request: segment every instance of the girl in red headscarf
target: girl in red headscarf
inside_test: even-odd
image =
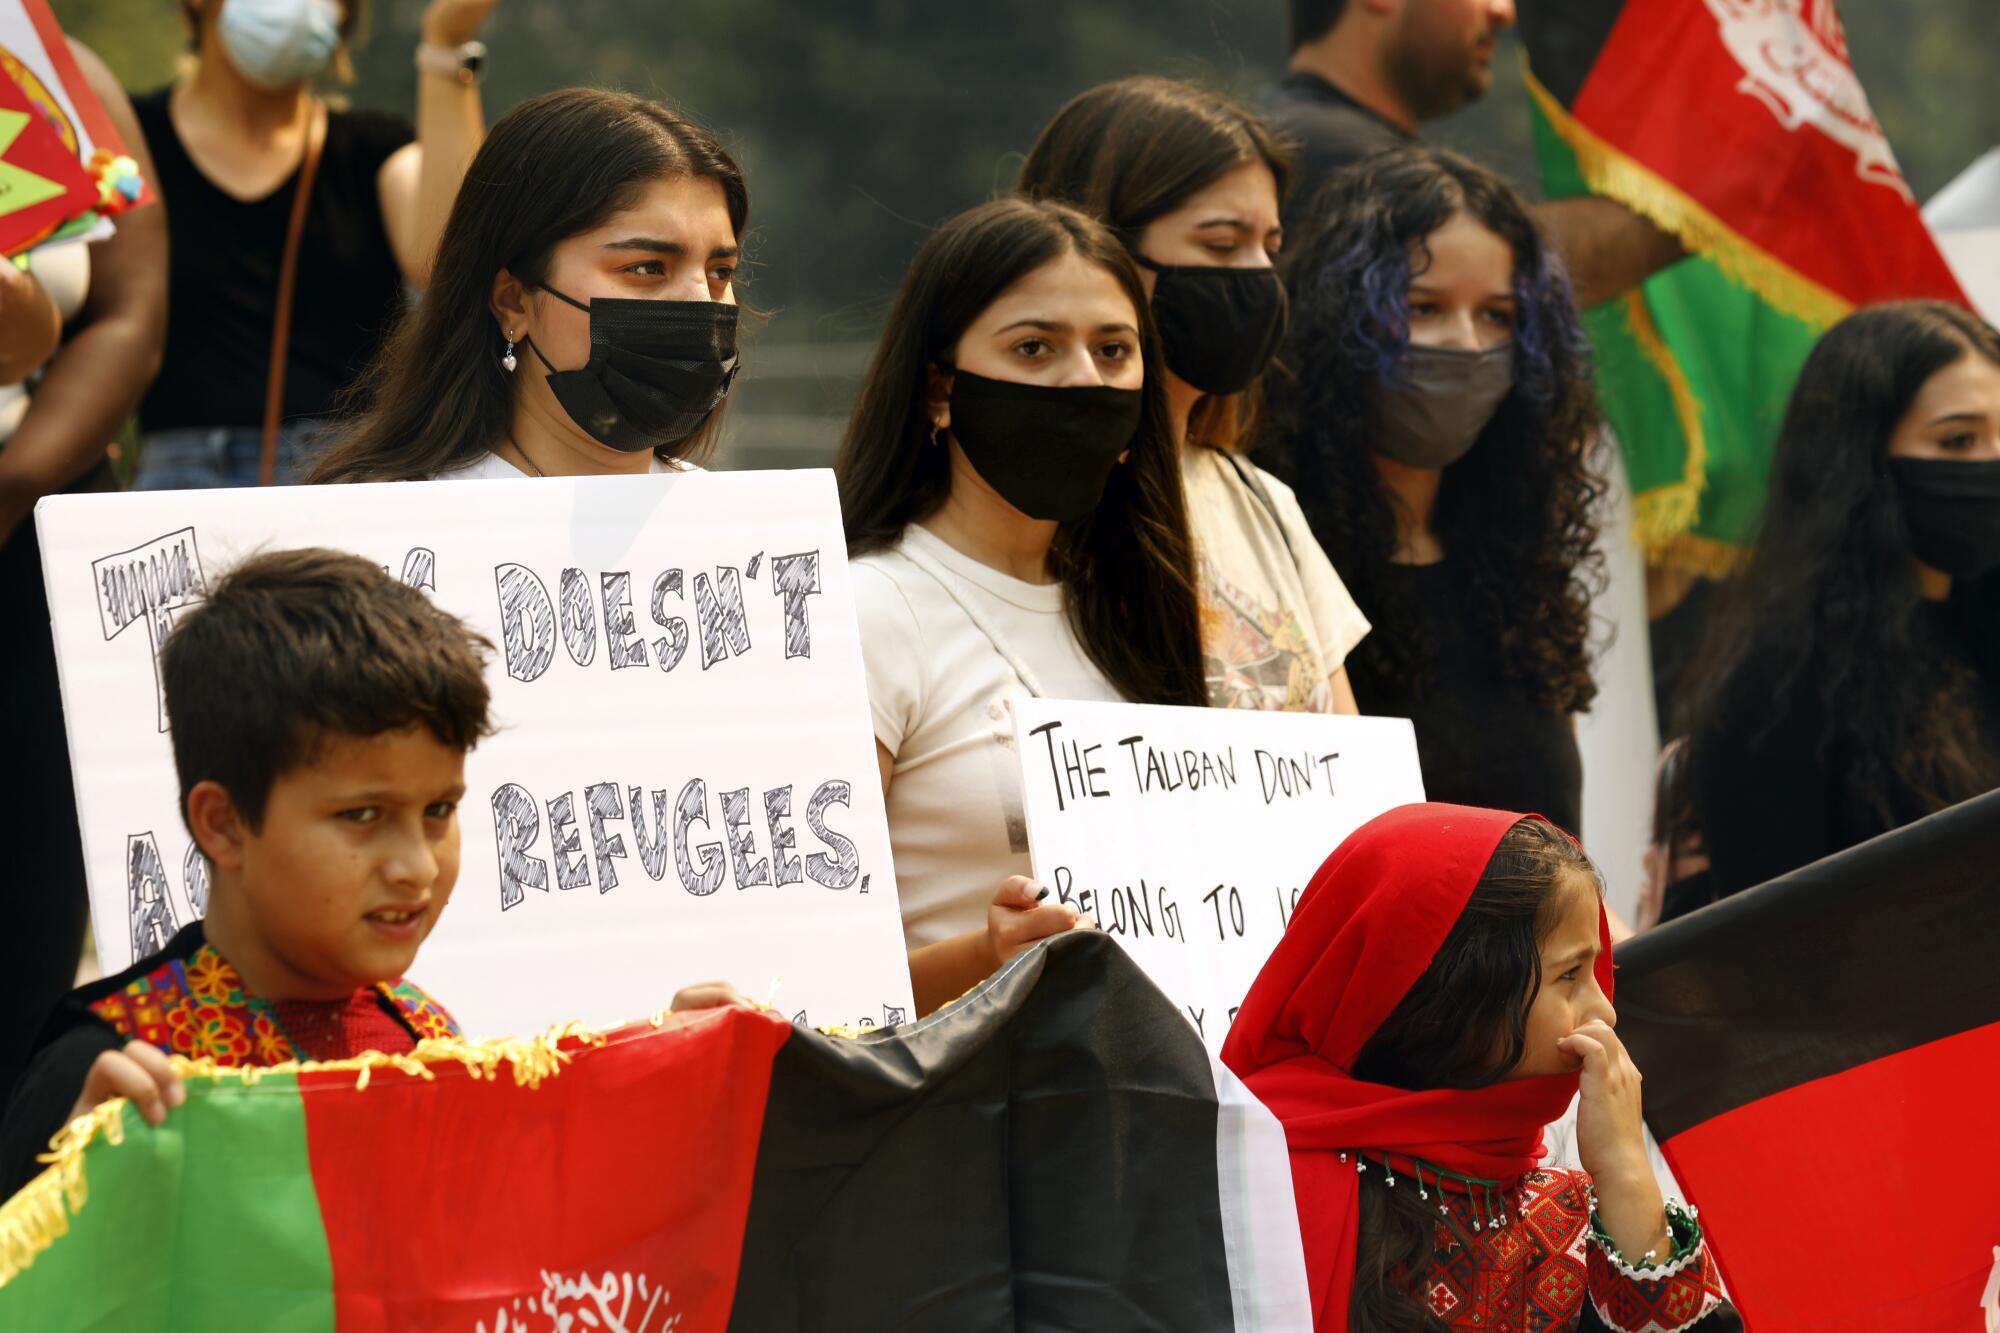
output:
[[[1596,870],[1571,840],[1539,817],[1437,804],[1400,807],[1359,828],[1322,866],[1239,1012],[1222,1057],[1286,1126],[1317,1333],[1464,1330],[1510,1333],[1576,1328],[1587,1297],[1610,1327],[1628,1333],[1673,1333],[1718,1305],[1722,1296],[1692,1209],[1662,1200],[1644,1147],[1638,1072],[1616,1036],[1608,929]],[[1587,1173],[1540,1167],[1543,1125],[1560,1117],[1581,1088],[1577,1143]]]

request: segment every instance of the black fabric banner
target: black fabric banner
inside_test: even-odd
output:
[[[1096,932],[1074,932],[1028,952],[974,994],[918,1024],[847,1040],[799,1030],[776,1057],[730,1329],[738,1333],[827,1333],[890,1329],[1230,1329],[1235,1327],[1217,1178],[1217,1098],[1210,1063],[1194,1029],[1114,941]]]
[[[1641,935],[1616,950],[1618,1032],[1646,1077],[1646,1119],[1659,1140],[1786,1088],[2000,1020],[2000,796],[2000,790],[1931,816]]]

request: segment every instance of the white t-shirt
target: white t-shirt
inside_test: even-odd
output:
[[[1313,535],[1292,489],[1247,461],[1207,447],[1191,446],[1183,450],[1182,471],[1197,565],[1205,677],[1211,706],[1291,711],[1332,712],[1331,678],[1371,627]],[[1268,505],[1244,477],[1260,482]]]
[[[1064,615],[1062,587],[1025,583],[970,559],[919,525],[911,525],[893,549],[854,560],[852,578],[876,737],[895,756],[886,807],[907,942],[912,949],[983,927],[994,887],[1008,875],[1030,873],[1019,770],[1009,701],[1032,694],[993,640],[1026,667],[1045,698],[1115,701],[1122,697],[1083,652]],[[991,639],[974,621],[967,606],[993,631]]]
[[[523,471],[495,453],[488,452],[473,461],[436,475],[433,480],[490,480],[521,479],[534,475]],[[684,462],[670,462],[655,454],[650,461],[649,472],[653,475],[703,471],[697,465]]]

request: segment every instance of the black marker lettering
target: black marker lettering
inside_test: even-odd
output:
[[[585,791],[588,824],[598,875],[599,894],[609,891],[619,883],[613,859],[627,856],[623,837],[605,830],[605,820],[624,817],[624,809],[617,786],[608,782],[590,785]]]
[[[536,801],[524,788],[508,782],[494,791],[491,801],[498,852],[502,911],[509,909],[521,903],[526,888],[548,891],[548,867],[545,860],[527,854],[540,834],[541,818]]]
[[[677,801],[674,832],[674,850],[677,869],[686,892],[698,897],[710,895],[720,887],[725,871],[726,858],[720,843],[708,842],[696,849],[700,854],[703,868],[697,873],[691,862],[687,840],[691,825],[696,822],[708,826],[706,785],[701,779],[693,779],[684,786]]]
[[[850,784],[839,779],[820,783],[806,805],[805,816],[810,831],[834,854],[830,857],[816,851],[806,856],[806,873],[814,881],[829,889],[843,890],[852,887],[859,876],[858,849],[852,840],[825,827],[823,816],[827,808],[834,804],[848,806],[851,792]]]
[[[769,861],[756,855],[756,846],[750,828],[750,792],[748,787],[721,792],[721,803],[725,833],[729,845],[736,886],[739,890],[771,882]]]
[[[786,659],[810,656],[811,639],[807,597],[821,592],[818,551],[774,557],[772,561],[773,591],[782,601]]]

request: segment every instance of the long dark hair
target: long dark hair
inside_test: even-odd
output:
[[[1476,1088],[1499,1082],[1525,1053],[1527,1015],[1541,985],[1540,947],[1556,926],[1564,887],[1575,875],[1597,876],[1592,864],[1568,837],[1539,818],[1517,823],[1503,838],[1460,916],[1426,970],[1361,1050],[1351,1072],[1359,1080],[1403,1089]],[[1362,1175],[1355,1278],[1348,1326],[1357,1333],[1446,1333],[1446,1327],[1420,1299],[1440,1224],[1459,1229],[1413,1189],[1378,1186],[1375,1173]]]
[[[973,209],[949,221],[926,241],[906,275],[865,378],[835,465],[851,557],[894,546],[907,527],[940,509],[952,485],[948,452],[932,443],[927,399],[929,369],[948,364],[963,333],[1007,288],[1037,268],[1071,253],[1103,267],[1118,280],[1137,311],[1144,371],[1143,410],[1126,462],[1115,469],[1097,508],[1088,517],[1059,526],[1048,561],[1063,585],[1068,619],[1090,659],[1130,701],[1198,706],[1206,703],[1191,545],[1178,464],[1170,432],[1159,343],[1137,269],[1118,241],[1087,215],[1060,204],[1003,199]]]
[[[508,433],[513,411],[513,379],[500,367],[501,338],[489,308],[492,283],[503,268],[528,285],[546,280],[555,246],[622,211],[651,182],[665,178],[715,179],[722,188],[734,233],[740,238],[747,223],[748,195],[740,168],[712,135],[660,103],[622,93],[580,88],[556,91],[526,101],[497,121],[470,165],[438,245],[429,288],[396,328],[348,400],[365,412],[319,459],[308,480],[315,483],[426,479],[481,457]],[[661,455],[697,458],[711,445],[722,415],[720,406],[698,432]]]
[[[1708,656],[1713,667],[1696,689],[1696,723],[1714,725],[1725,714],[1724,701],[1749,688],[1771,703],[1764,731],[1782,719],[1796,690],[1814,690],[1828,718],[1818,741],[1823,761],[1840,751],[1841,791],[1851,820],[1886,831],[2000,784],[2000,764],[1981,739],[1978,681],[1936,642],[1922,615],[1903,509],[1886,465],[1892,432],[1930,376],[1971,354],[2000,365],[2000,332],[1957,306],[1936,302],[1899,302],[1860,310],[1831,328],[1814,347],[1794,388],[1775,448],[1762,527],[1750,565],[1716,623]],[[1994,591],[2000,580],[1986,579],[1979,588],[1954,588],[1953,600],[1967,606]]]
[[[1272,171],[1281,206],[1289,193],[1293,159],[1283,141],[1256,116],[1220,92],[1187,82],[1144,76],[1112,81],[1082,93],[1063,106],[1045,127],[1028,153],[1015,186],[1025,197],[1057,200],[1081,208],[1105,221],[1135,254],[1145,226],[1181,207],[1190,197],[1231,170],[1260,161]],[[1243,394],[1202,398],[1189,419],[1188,441],[1229,448],[1250,434],[1256,403],[1255,388]]]
[[[1604,583],[1594,510],[1604,487],[1592,464],[1601,425],[1586,341],[1565,271],[1516,192],[1501,177],[1454,153],[1401,147],[1365,160],[1336,177],[1317,207],[1325,225],[1287,267],[1293,299],[1292,321],[1282,360],[1270,465],[1293,483],[1311,527],[1374,628],[1347,661],[1364,708],[1373,682],[1429,681],[1435,649],[1420,628],[1417,610],[1392,592],[1391,569],[1396,533],[1391,505],[1371,456],[1369,402],[1394,373],[1408,343],[1407,286],[1429,261],[1424,240],[1458,213],[1465,213],[1502,238],[1514,253],[1515,384],[1466,456],[1445,470],[1432,522],[1463,588],[1465,614],[1507,678],[1520,684],[1538,707],[1567,713],[1585,708],[1597,692],[1590,673],[1591,599]]]

